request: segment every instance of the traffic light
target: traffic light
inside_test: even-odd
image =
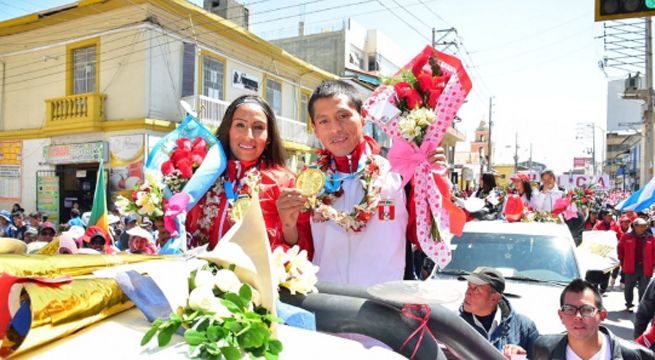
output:
[[[595,0],[595,21],[601,21],[622,19],[640,17],[647,17],[655,15],[655,0]]]

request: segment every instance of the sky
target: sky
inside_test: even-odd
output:
[[[519,162],[528,160],[532,145],[532,160],[544,163],[559,173],[571,169],[574,156],[584,156],[584,149],[591,147],[591,139],[576,141],[578,123],[592,123],[596,128],[597,159],[602,157],[603,132],[606,127],[607,76],[597,65],[603,55],[602,24],[594,22],[594,1],[564,0],[534,1],[516,0],[250,0],[244,2],[250,9],[251,31],[266,39],[295,35],[300,20],[305,22],[306,32],[316,32],[334,27],[350,16],[366,28],[380,30],[402,49],[407,61],[431,41],[431,28],[442,29],[455,27],[462,45],[455,54],[463,60],[473,83],[473,89],[458,115],[463,121],[457,125],[471,140],[480,121],[489,119],[489,99],[493,97],[493,109],[491,115],[493,122],[494,163],[512,164],[517,133]],[[0,21],[72,2],[56,0],[0,0]],[[610,72],[611,76],[623,77],[623,72]],[[202,0],[192,0],[196,4],[202,6]]]

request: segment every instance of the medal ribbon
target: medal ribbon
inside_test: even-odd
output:
[[[328,193],[333,193],[339,191],[341,187],[342,182],[346,180],[354,178],[358,176],[364,168],[366,162],[367,156],[360,156],[360,157],[356,171],[349,174],[345,174],[340,176],[337,175],[335,159],[334,161],[333,157],[330,161],[330,169],[334,171],[333,176],[326,176],[326,179],[324,187],[324,191]],[[311,168],[317,168],[317,165],[312,165]]]

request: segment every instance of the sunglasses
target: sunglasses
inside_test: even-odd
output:
[[[574,316],[578,313],[580,313],[581,317],[591,317],[595,316],[599,309],[591,305],[585,305],[578,307],[566,304],[561,306],[560,310],[564,315],[569,316]]]

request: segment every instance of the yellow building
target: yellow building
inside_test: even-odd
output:
[[[303,154],[311,150],[316,141],[307,131],[308,114],[305,109],[312,90],[323,80],[337,77],[296,58],[231,22],[183,0],[82,0],[75,3],[0,22],[0,153],[5,154],[21,154],[12,162],[0,163],[5,171],[0,172],[0,208],[8,208],[11,202],[20,202],[29,211],[38,207],[53,218],[68,218],[68,211],[77,201],[84,212],[90,208],[99,159],[104,158],[108,164],[110,191],[123,191],[143,177],[140,170],[148,152],[160,137],[175,127],[185,114],[179,100],[184,99],[198,110],[200,120],[210,128],[218,127],[228,102],[245,93],[260,94],[270,102],[278,116],[278,124],[287,149],[296,154],[291,161],[302,160]]]

